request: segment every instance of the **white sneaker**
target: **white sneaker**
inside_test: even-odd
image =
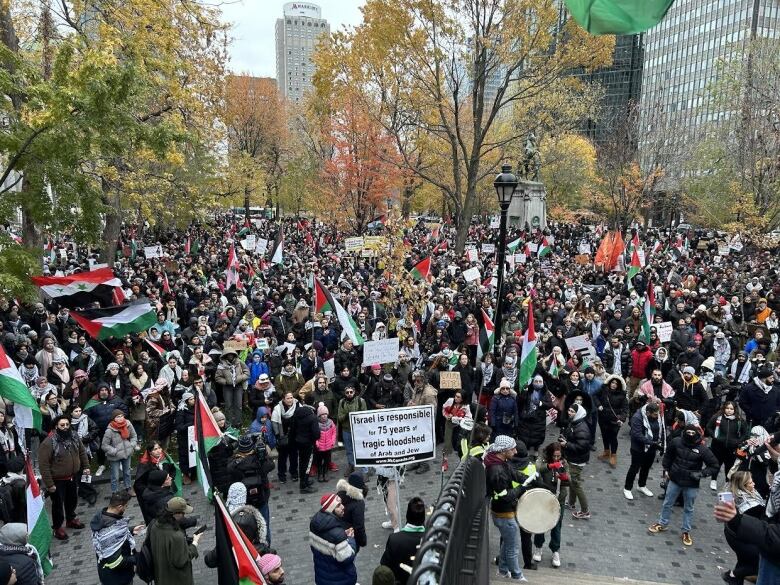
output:
[[[634,498],[632,492],[629,490],[624,489],[623,491],[624,497],[628,500],[633,500]]]
[[[558,553],[557,551],[553,553],[552,558],[552,567],[557,568],[559,568],[561,565],[560,557],[559,552]]]
[[[532,558],[534,562],[541,562],[542,558],[542,548],[535,548],[534,551]]]
[[[710,489],[714,491],[717,491],[718,487],[717,481],[714,479],[712,479],[710,483]]]
[[[104,465],[100,465],[97,469],[94,475],[98,477],[102,475],[105,470],[105,466]]]
[[[383,521],[381,525],[383,529],[392,529],[392,522],[390,521]]]
[[[645,486],[640,486],[639,488],[638,486],[638,491],[648,497],[652,497],[654,495],[652,491],[650,490]]]

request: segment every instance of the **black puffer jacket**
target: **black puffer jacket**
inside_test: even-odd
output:
[[[566,443],[564,450],[565,459],[570,463],[575,464],[584,464],[588,463],[590,454],[590,439],[591,435],[587,420],[587,411],[579,405],[578,412],[571,421],[567,424],[562,433]]]
[[[663,459],[663,468],[668,471],[669,477],[673,482],[682,487],[698,487],[701,477],[711,477],[718,471],[719,463],[708,447],[698,443],[700,438],[697,434],[697,443],[692,446],[687,444],[682,436],[674,438],[670,443]]]
[[[246,503],[259,509],[266,504],[270,495],[270,488],[268,480],[268,473],[274,469],[274,462],[266,456],[265,449],[256,450],[249,454],[236,453],[227,465],[232,481],[243,483],[247,489],[247,498]]]
[[[293,415],[292,428],[292,434],[297,444],[308,445],[313,445],[320,437],[320,428],[316,412],[314,408],[310,406],[301,404],[297,408]]]
[[[367,546],[367,534],[365,524],[365,519],[366,505],[363,493],[360,489],[350,484],[345,479],[341,479],[337,482],[336,491],[344,506],[344,514],[341,520],[354,529],[354,536],[358,549]]]
[[[519,419],[517,427],[517,438],[530,447],[536,447],[540,445],[544,442],[546,430],[546,422],[547,410],[552,408],[552,402],[550,398],[550,394],[545,388],[540,392],[541,398],[534,402],[532,399],[533,390],[529,387],[518,394],[517,399],[517,406]]]
[[[625,423],[628,415],[628,401],[624,379],[621,376],[611,375],[607,379],[600,390],[596,395],[596,407],[599,408],[598,414],[599,426],[613,429],[618,427],[620,423]],[[619,384],[618,390],[610,390],[609,385],[615,379]]]
[[[223,435],[221,441],[214,446],[208,453],[209,466],[214,486],[224,498],[232,481],[231,475],[228,469],[228,463],[234,451],[235,440],[227,435]]]
[[[165,508],[168,501],[174,496],[171,487],[162,486],[148,485],[141,496],[141,500],[142,504],[141,509],[145,522],[151,522],[151,520],[158,517]]]

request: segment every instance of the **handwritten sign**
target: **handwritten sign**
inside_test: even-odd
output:
[[[492,216],[490,222],[490,228],[493,229],[498,229],[500,226],[500,217],[498,216]]]
[[[353,252],[361,250],[364,246],[364,242],[362,237],[353,237],[344,239],[345,249],[346,252]]]
[[[147,259],[160,258],[163,256],[162,249],[160,245],[154,246],[144,246],[144,254]]]
[[[260,255],[264,255],[266,253],[268,245],[268,239],[258,238],[256,242],[255,249],[255,253]]]
[[[579,265],[586,265],[590,264],[590,255],[588,254],[579,254],[575,256],[575,262]]]
[[[651,327],[655,327],[660,342],[663,343],[670,342],[673,330],[673,326],[672,322],[662,322],[660,323],[656,323],[651,325]]]
[[[368,366],[372,364],[379,364],[394,363],[398,360],[399,344],[399,338],[389,338],[383,340],[366,342],[363,346],[363,365]]]
[[[495,253],[495,245],[493,244],[484,243],[481,247],[482,252],[486,254],[491,254]]]
[[[245,250],[250,251],[256,249],[256,239],[257,239],[255,234],[248,234],[246,238],[241,241],[241,245]]]
[[[460,389],[462,385],[460,372],[447,371],[445,372],[440,372],[440,389]]]
[[[596,357],[595,349],[585,334],[565,339],[565,342],[570,353],[575,353],[579,354],[581,358],[584,358],[592,362]]]
[[[462,274],[466,282],[471,282],[480,279],[480,271],[475,267],[469,269],[462,272]]]
[[[349,415],[355,461],[355,466],[389,466],[435,459],[435,450],[434,409],[432,405],[352,412]]]

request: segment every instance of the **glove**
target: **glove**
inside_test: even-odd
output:
[[[562,482],[569,482],[570,480],[569,474],[567,472],[563,472],[558,475],[559,480]]]
[[[562,468],[562,462],[558,461],[556,461],[547,464],[548,469],[553,470],[557,470]]]

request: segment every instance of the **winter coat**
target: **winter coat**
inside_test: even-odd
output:
[[[590,454],[590,445],[591,433],[587,421],[587,414],[580,416],[578,415],[567,424],[562,433],[564,438],[567,442],[564,449],[564,454],[565,458],[569,463],[582,465],[588,463]]]
[[[704,387],[697,376],[694,375],[688,384],[682,377],[671,385],[675,393],[675,408],[687,410],[693,412],[701,412],[707,401],[707,397]]]
[[[112,397],[105,401],[101,401],[85,410],[88,415],[95,423],[101,435],[105,432],[112,419],[112,414],[115,409],[122,410],[126,416],[130,413],[125,402],[116,397]]]
[[[758,547],[761,556],[775,565],[780,565],[780,524],[753,517],[746,514],[739,514],[726,525],[734,532],[739,542],[752,545]]]
[[[152,558],[155,559],[154,568],[155,583],[182,585],[194,585],[194,581],[192,569],[192,559],[198,558],[198,550],[195,545],[188,543],[186,532],[180,526],[154,520],[149,527],[147,538],[151,538],[151,546]]]
[[[167,393],[163,396],[162,392],[153,392],[148,395],[146,403],[145,438],[149,440],[155,440],[159,439],[159,429],[161,417],[176,408]]]
[[[743,388],[739,396],[739,405],[745,413],[746,418],[755,425],[762,424],[770,418],[778,411],[780,411],[780,393],[774,388],[770,389],[768,393],[763,391],[761,387],[762,382],[756,378],[753,378],[750,383],[746,384]]]
[[[336,491],[341,500],[345,510],[342,519],[343,522],[354,529],[354,538],[357,546],[356,551],[357,553],[361,547],[367,546],[367,537],[365,525],[365,515],[366,505],[362,491],[348,483],[345,479],[341,479],[337,482]]]
[[[292,375],[285,375],[284,373],[280,373],[274,380],[274,384],[277,399],[281,400],[286,393],[290,392],[297,397],[299,390],[304,386],[305,382],[304,378],[297,372]]]
[[[642,352],[635,348],[631,353],[632,365],[630,376],[641,379],[648,377],[650,375],[649,368],[654,358],[653,351],[646,347]],[[627,372],[622,373],[626,376]]]
[[[236,358],[232,364],[226,360],[223,355],[216,370],[214,379],[215,383],[229,389],[236,388],[245,389],[249,378],[249,370],[245,363]]]
[[[256,416],[250,425],[249,430],[250,433],[261,434],[264,444],[270,448],[275,449],[277,445],[276,436],[273,430],[273,426],[271,420],[271,412],[266,406],[262,406],[256,409]],[[267,417],[265,423],[260,422],[263,416]]]
[[[636,452],[643,453],[647,451],[657,442],[662,450],[665,446],[666,438],[666,430],[663,419],[659,417],[657,420],[658,426],[658,432],[657,439],[654,439],[649,419],[646,413],[646,405],[634,413],[630,421],[630,428],[631,450]]]
[[[41,585],[44,581],[38,577],[38,572],[37,561],[25,553],[20,545],[0,545],[0,559],[6,562],[16,570],[17,583],[20,585]]]
[[[351,429],[349,415],[350,412],[367,411],[367,405],[365,400],[361,397],[356,397],[349,401],[345,398],[340,400],[338,408],[338,413],[337,418],[339,427],[344,431],[349,432]]]
[[[171,487],[151,485],[146,487],[140,499],[140,505],[142,512],[145,521],[150,521],[158,517],[166,507],[167,503],[174,495]]]
[[[323,392],[318,389],[314,391],[315,408],[319,406],[320,403],[324,403],[329,412],[329,416],[331,419],[335,419],[337,415],[338,404],[338,400],[332,390],[328,388]]]
[[[522,441],[528,446],[536,446],[540,445],[544,442],[547,423],[547,410],[553,407],[549,392],[545,388],[540,392],[541,398],[535,403],[532,402],[532,395],[533,389],[529,387],[519,393],[516,401],[518,413],[517,436]]]
[[[355,539],[347,536],[345,530],[347,526],[341,519],[332,514],[319,510],[313,517],[310,522],[309,540],[314,562],[315,585],[355,585],[357,581],[357,573],[355,565],[355,558],[357,547]]]
[[[325,430],[320,429],[320,435],[315,444],[317,452],[326,452],[332,450],[335,446],[337,438],[337,427],[335,423]]]
[[[334,370],[339,376],[345,367],[349,368],[353,376],[355,376],[359,373],[362,360],[360,355],[354,348],[350,351],[347,351],[342,348],[335,352],[334,361]]]
[[[631,351],[626,347],[621,345],[620,362],[621,360],[621,372],[623,377],[630,375],[632,368],[632,362]],[[607,373],[613,373],[613,369],[615,357],[615,352],[611,345],[605,347],[603,360],[605,369]]]
[[[384,552],[380,560],[380,564],[391,569],[395,577],[395,581],[400,584],[408,582],[409,574],[400,565],[402,564],[410,566],[410,559],[416,555],[418,548],[425,530],[418,530],[414,527],[407,525],[398,532],[389,535],[385,547]]]
[[[599,426],[613,429],[619,428],[620,424],[626,421],[628,414],[628,401],[626,390],[625,380],[618,376],[613,375],[608,377],[600,391],[596,396],[595,404],[598,409]],[[612,380],[617,380],[620,385],[618,390],[614,391],[608,388]]]
[[[670,440],[668,448],[664,456],[662,466],[668,473],[671,481],[682,487],[699,487],[699,480],[703,477],[711,477],[718,471],[719,463],[709,448],[697,442],[697,444],[692,447],[684,443],[682,435]]]
[[[750,428],[745,420],[735,417],[729,420],[725,415],[717,414],[710,419],[706,429],[708,434],[712,439],[711,448],[721,448],[733,452],[748,438],[750,432]]]
[[[420,389],[412,385],[412,391],[411,400],[416,406],[427,405],[432,405],[436,410],[438,398],[438,394],[435,388],[431,384],[425,383]]]
[[[313,446],[320,437],[320,428],[315,408],[301,403],[297,408],[293,415],[292,428],[292,434],[297,444]]]
[[[222,439],[210,450],[207,457],[214,487],[220,492],[223,497],[227,497],[227,492],[229,487],[232,482],[231,474],[228,470],[228,463],[234,452],[235,440],[227,435],[223,435]]]
[[[376,409],[378,403],[387,408],[397,407],[403,405],[403,393],[401,388],[394,382],[388,382],[382,381],[376,384],[372,384],[365,394],[366,403],[370,409]]]
[[[270,495],[270,487],[267,475],[276,467],[273,462],[267,455],[264,449],[255,450],[251,453],[247,454],[235,453],[229,462],[227,468],[233,482],[242,482],[247,489],[247,498],[246,503],[260,509],[267,503]]]
[[[128,420],[126,422],[129,435],[128,439],[122,439],[120,432],[109,425],[104,434],[101,444],[101,448],[106,455],[107,461],[121,461],[131,457],[137,445],[137,437],[136,432],[132,424]]]
[[[84,446],[73,432],[73,439],[60,446],[56,456],[54,452],[54,435],[49,435],[40,445],[38,454],[39,466],[43,483],[47,489],[54,486],[54,479],[68,479],[78,474],[81,470],[90,467]]]
[[[249,371],[248,386],[253,386],[261,374],[265,374],[270,375],[268,365],[263,360],[263,350],[256,349],[251,354],[246,364]],[[260,362],[255,363],[253,359],[253,355],[258,355],[262,358]]]
[[[512,514],[513,518],[517,502],[525,489],[521,484],[525,481],[525,477],[511,465],[510,461],[503,461],[496,453],[488,452],[484,459],[487,495],[490,499],[491,511],[495,514]]]
[[[495,435],[504,435],[513,436],[518,423],[518,406],[515,392],[511,390],[509,395],[504,395],[500,393],[500,389],[496,389],[490,404],[489,419]]]

